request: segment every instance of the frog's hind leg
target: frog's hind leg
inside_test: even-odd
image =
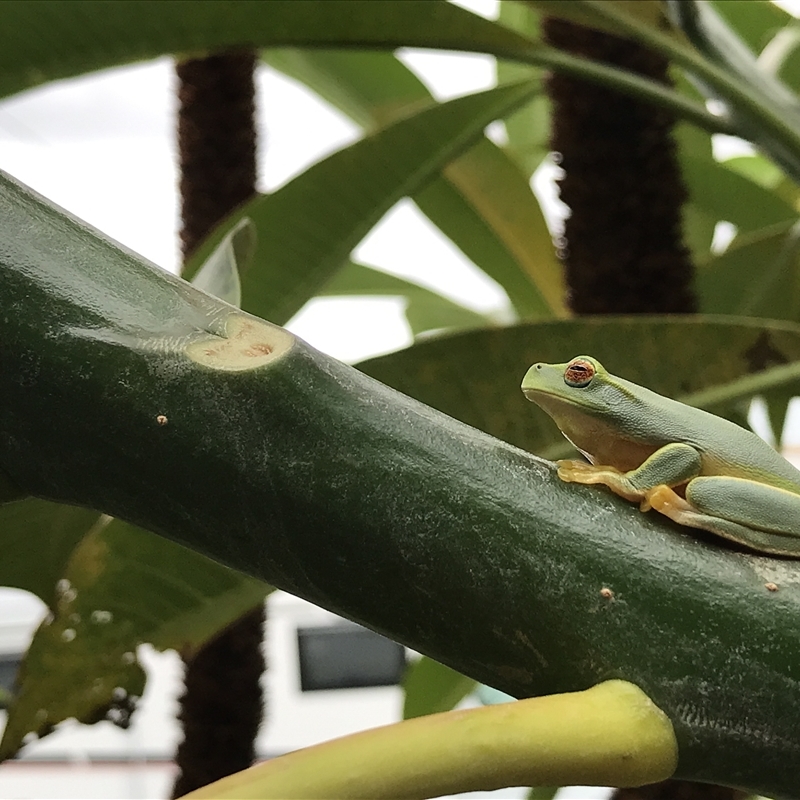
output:
[[[783,489],[740,478],[716,476],[694,478],[686,487],[686,500],[666,486],[657,486],[647,492],[646,501],[651,507],[682,525],[703,529],[724,537],[757,551],[800,558],[800,495]]]

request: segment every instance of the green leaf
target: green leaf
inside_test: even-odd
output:
[[[408,301],[405,312],[409,324],[415,336],[423,332],[443,328],[467,328],[482,327],[492,323],[490,319],[484,316],[417,284],[359,263],[349,262],[319,291],[318,296],[372,296],[376,295],[404,297]]]
[[[526,800],[553,800],[561,787],[532,787],[526,796]]]
[[[87,509],[58,505],[42,500],[28,498],[0,506],[0,539],[4,555],[0,563],[0,585],[26,590],[37,596],[49,607],[54,602],[56,582],[62,577],[71,554],[80,541],[98,520],[98,513]],[[29,557],[32,552],[36,553],[36,559]]]
[[[411,196],[418,206],[463,253],[505,289],[513,306],[522,318],[566,316],[561,270],[542,211],[530,188],[527,176],[506,153],[484,137],[468,152],[448,164],[444,170]],[[323,97],[369,129],[379,127],[431,103],[432,97],[422,82],[401,62],[390,53],[371,53],[281,50],[266,54],[265,60],[315,89]],[[534,70],[525,67],[520,74],[533,83]]]
[[[693,205],[709,213],[717,220],[724,220],[734,223],[742,233],[797,219],[797,211],[775,193],[750,180],[739,173],[712,159],[700,159],[687,156],[682,159],[684,179],[689,189]]]
[[[4,560],[0,573],[0,583],[34,591],[51,607],[51,614],[41,624],[22,663],[0,750],[0,760],[16,754],[28,732],[43,736],[58,723],[70,717],[89,723],[106,718],[124,726],[142,693],[145,677],[136,657],[136,646],[147,641],[158,649],[176,649],[187,658],[224,627],[263,600],[270,588],[260,581],[245,576],[181,546],[123,522],[91,511],[30,499],[0,507],[0,534],[6,551],[13,553],[14,543],[24,541],[25,558]],[[30,551],[46,558],[31,560]]]
[[[423,657],[409,665],[403,679],[404,699],[403,720],[451,710],[462,700],[476,688],[476,681],[430,658]]]
[[[687,186],[689,197],[682,207],[684,241],[689,248],[695,262],[707,258],[710,252],[718,217],[706,209],[701,208],[692,198],[691,187]],[[685,122],[680,122],[674,128],[673,135],[676,143],[682,176],[688,171],[688,163],[695,160],[704,161],[714,161],[711,138],[707,132]],[[688,86],[686,79],[678,72],[678,82],[682,88]]]
[[[21,0],[0,3],[0,97],[35,85],[95,70],[169,54],[196,54],[239,46],[258,47],[301,46],[393,49],[398,46],[434,47],[486,51],[524,52],[528,45],[525,39],[497,24],[446,2],[417,3],[413,0],[327,0],[323,2],[272,0],[268,3],[243,3],[236,0],[206,0],[202,3],[162,2],[158,0],[97,0],[89,5],[79,0],[42,0],[33,6]]]
[[[242,308],[279,324],[291,318],[345,262],[353,248],[395,202],[420,187],[443,166],[482,134],[484,126],[527,101],[537,88],[526,84],[494,89],[441,104],[404,119],[324,159],[271,195],[261,196],[246,204],[220,225],[188,263],[185,274],[191,276],[236,220],[248,215],[257,226],[259,244],[253,263],[242,279]]]
[[[571,450],[548,416],[523,398],[519,385],[531,362],[564,362],[578,354],[590,352],[610,371],[663,394],[679,399],[776,365],[787,364],[800,359],[800,327],[785,323],[751,319],[706,316],[688,317],[616,317],[606,316],[518,325],[513,327],[453,334],[414,344],[406,349],[359,363],[358,368],[392,387],[470,425],[520,447],[550,458],[563,457]],[[747,396],[747,392],[724,399],[723,410]],[[711,396],[707,401],[719,411],[719,401]],[[763,392],[762,386],[750,389],[750,396]],[[789,377],[793,389],[798,381]]]
[[[255,254],[257,243],[257,236],[255,226],[249,218],[242,218],[222,240],[198,270],[192,281],[194,286],[237,307],[241,306],[241,286],[240,275],[248,269]]]
[[[797,393],[790,389],[782,390],[778,389],[771,392],[765,399],[770,426],[772,430],[774,442],[776,447],[780,448],[785,431],[785,426],[790,402]]]
[[[711,0],[711,4],[716,12],[731,26],[736,33],[754,52],[759,53],[776,33],[788,23],[792,21],[792,17],[784,10],[768,0],[747,0],[747,2],[730,2],[730,0]]]
[[[617,24],[614,18],[598,13],[592,3],[577,1],[565,3],[560,0],[528,0],[529,4],[544,14],[559,17],[584,26],[623,36],[627,33],[627,29]],[[670,31],[675,35],[665,14],[663,4],[657,0],[603,0],[607,5],[612,6],[622,15],[637,20],[642,24],[655,30]]]
[[[234,0],[206,0],[201,4],[165,3],[160,0],[98,0],[90,4],[75,0],[43,0],[34,6],[21,0],[0,3],[0,97],[51,80],[167,54],[195,54],[237,48],[296,46],[389,49],[406,46],[485,52],[542,66],[555,67],[619,87],[670,108],[712,130],[730,132],[729,126],[699,105],[661,85],[632,73],[563,54],[452,4],[434,0],[422,4],[411,0],[327,0],[323,2],[277,0],[267,3],[245,3]]]
[[[485,261],[478,265],[503,286],[513,284],[509,296],[523,317],[567,316],[566,293],[562,266],[556,255],[551,235],[538,202],[530,189],[529,181],[519,167],[497,148],[484,141],[463,155],[456,164],[445,168],[445,175],[467,201],[500,237],[518,265],[522,266],[528,280],[537,290],[536,303],[531,302],[532,298],[527,286],[522,287],[516,273],[512,274],[501,265]]]
[[[508,143],[504,150],[510,154],[528,176],[532,175],[543,159],[550,152],[550,102],[544,91],[541,96],[505,120]],[[540,40],[539,16],[530,5],[504,0],[500,4],[499,21],[532,41]],[[540,76],[540,70],[527,65],[500,59],[496,64],[498,84],[525,78],[533,79]]]
[[[261,57],[269,65],[304,84],[367,130],[377,130],[403,117],[429,106],[433,97],[423,82],[391,52],[371,52],[336,50],[282,48],[266,50]]]
[[[666,0],[674,19],[691,41],[697,51],[689,51],[681,45],[673,45],[657,32],[653,34],[635,25],[627,26],[630,32],[637,30],[651,46],[657,46],[665,55],[669,54],[708,88],[709,94],[723,101],[727,107],[727,112],[742,137],[751,140],[762,148],[796,180],[800,178],[800,104],[795,94],[784,84],[759,66],[751,49],[709,3],[700,4],[693,0]],[[600,9],[596,0],[584,0],[596,10]]]
[[[800,286],[798,282],[799,229],[797,223],[786,222],[736,237],[724,253],[710,259],[697,270],[696,285],[702,310],[706,313],[743,315],[797,321],[800,317]]]
[[[779,185],[784,176],[782,171],[771,161],[758,154],[739,156],[727,159],[722,162],[726,168],[747,178],[751,181],[766,189],[773,189]]]

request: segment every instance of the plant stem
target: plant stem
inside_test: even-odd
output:
[[[669,778],[677,763],[677,746],[670,722],[639,688],[624,681],[610,681],[585,691],[544,697],[474,709],[431,715],[363,732],[291,753],[231,776],[187,795],[187,800],[237,800],[281,798],[424,798],[469,791],[488,791],[504,787],[572,784],[634,786]]]

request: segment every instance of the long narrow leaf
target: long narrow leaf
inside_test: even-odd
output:
[[[273,0],[267,3],[212,0],[196,3],[149,0],[98,0],[89,4],[78,0],[41,0],[35,4],[17,0],[0,3],[0,97],[44,82],[165,54],[199,53],[244,46],[315,46],[390,49],[407,46],[483,52],[536,65],[558,68],[612,85],[669,108],[711,130],[725,131],[729,128],[700,105],[661,85],[627,72],[570,56],[529,40],[508,29],[442,0],[420,3],[413,0],[324,0]]]
[[[373,226],[398,200],[421,187],[453,158],[481,136],[486,124],[524,104],[539,87],[529,83],[498,88],[431,107],[361,140],[323,160],[274,193],[254,199],[221,224],[188,264],[185,274],[192,275],[236,220],[248,215],[257,227],[259,243],[252,266],[242,275],[242,308],[278,323],[284,323],[302,307],[344,263],[352,250]]]
[[[542,211],[530,188],[527,175],[502,149],[486,138],[481,138],[473,149],[453,161],[424,187],[412,195],[418,206],[467,256],[505,289],[513,306],[521,318],[539,318],[566,315],[562,273]],[[429,91],[409,69],[391,53],[365,53],[341,51],[313,51],[278,50],[265,54],[265,61],[315,89],[320,95],[369,129],[378,128],[433,101]],[[526,68],[520,74],[532,82],[538,79],[532,69]]]

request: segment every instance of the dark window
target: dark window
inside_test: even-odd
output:
[[[10,700],[14,690],[14,685],[22,654],[4,654],[0,656],[0,708],[6,708]]]
[[[306,691],[395,685],[400,681],[405,667],[405,649],[400,645],[376,633],[355,624],[347,623],[323,627],[299,628],[297,634],[300,667],[301,689]]]

